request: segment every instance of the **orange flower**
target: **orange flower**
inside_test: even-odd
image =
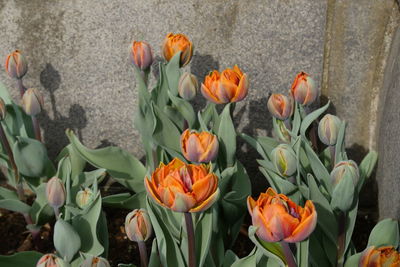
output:
[[[314,102],[316,99],[318,95],[318,89],[316,88],[314,80],[306,73],[302,72],[298,74],[297,75],[293,83],[291,88],[291,92],[295,100],[299,103],[303,105],[308,105]]]
[[[5,65],[5,68],[9,76],[13,78],[21,79],[26,73],[28,69],[27,63],[24,57],[19,50],[15,50],[10,54],[7,57]]]
[[[216,158],[218,151],[219,145],[218,140],[216,136],[208,132],[204,131],[199,133],[195,131],[187,129],[182,133],[181,138],[181,149],[183,154],[187,160],[194,162],[202,162],[204,163],[209,162]]]
[[[170,61],[175,54],[179,52],[182,52],[180,58],[180,64],[182,67],[188,64],[190,61],[192,57],[193,51],[193,47],[192,43],[185,34],[177,34],[169,33],[166,37],[164,41],[162,49],[163,51],[164,58],[168,61]]]
[[[249,212],[252,217],[252,222],[254,226],[258,227],[257,232],[258,237],[268,242],[274,242],[283,241],[292,243],[301,241],[307,238],[314,230],[317,222],[317,214],[313,203],[309,200],[306,201],[304,208],[297,205],[285,195],[276,193],[272,188],[268,188],[267,193],[262,193],[256,201],[252,198],[248,196],[247,203]]]
[[[271,115],[280,120],[285,120],[291,116],[293,111],[293,102],[292,98],[281,94],[272,94],[269,99],[267,103],[268,110],[270,111]]]
[[[359,263],[359,267],[381,267],[379,266],[395,267],[400,266],[400,256],[399,252],[397,252],[393,246],[386,246],[378,248],[374,247],[375,246],[371,246],[366,249],[362,253]]]
[[[150,45],[148,43],[144,42],[138,42],[134,41],[132,44],[131,48],[131,52],[130,56],[132,61],[136,66],[142,70],[144,70],[148,69],[151,65],[153,61],[153,57]]]
[[[243,100],[246,96],[248,91],[249,83],[247,77],[247,75],[243,73],[236,64],[233,69],[228,68],[224,70],[221,74],[216,70],[212,71],[210,74],[205,77],[205,80],[201,87],[201,91],[204,97],[210,101],[219,104],[231,102],[237,102]]]
[[[162,163],[153,173],[151,179],[145,178],[145,186],[148,193],[157,203],[174,211],[179,212],[198,212],[203,211],[210,207],[217,199],[219,194],[218,179],[216,175],[210,171],[209,166],[203,165],[187,164],[176,158],[166,165]]]

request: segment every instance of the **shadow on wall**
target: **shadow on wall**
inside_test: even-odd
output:
[[[87,121],[84,108],[77,104],[73,104],[70,106],[68,116],[63,116],[57,109],[57,105],[55,97],[55,91],[60,88],[61,81],[61,77],[58,71],[48,62],[40,74],[40,82],[45,89],[49,92],[51,105],[53,113],[53,120],[49,115],[49,111],[45,110],[39,117],[40,124],[43,130],[44,141],[49,149],[49,154],[50,158],[55,158],[62,148],[66,146],[69,142],[65,134],[65,130],[68,128],[73,130],[82,141],[82,129],[86,127]]]

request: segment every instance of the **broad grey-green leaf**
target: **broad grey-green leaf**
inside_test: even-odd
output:
[[[142,208],[146,207],[146,194],[148,194],[144,191],[132,195],[128,193],[124,193],[107,196],[103,198],[103,202],[104,206],[108,206],[111,207],[128,209],[130,210]]]
[[[400,240],[399,237],[399,225],[398,221],[390,218],[381,221],[373,228],[371,232],[368,241],[368,245],[366,246],[374,246],[378,247],[383,246],[394,246],[396,249],[399,245]]]
[[[168,85],[171,93],[175,96],[178,94],[178,89],[179,79],[181,74],[180,69],[180,58],[181,52],[177,52],[170,60],[166,66],[165,70],[166,78],[168,82]]]
[[[20,266],[27,267],[34,267],[37,265],[36,264],[43,255],[43,254],[40,253],[35,251],[26,251],[22,252],[19,252],[9,256],[0,255],[0,266],[5,267],[16,267]]]
[[[324,106],[312,112],[306,116],[302,122],[300,129],[300,131],[301,135],[305,137],[306,132],[309,127],[322,113],[326,111],[330,104],[330,101],[328,101],[328,103]]]
[[[249,255],[243,258],[239,259],[232,264],[231,267],[256,267],[257,263],[257,257],[256,253],[257,249],[256,246],[249,254]]]
[[[160,259],[157,246],[157,240],[158,239],[154,238],[152,243],[152,247],[149,259],[149,263],[148,267],[160,267],[161,265]]]
[[[169,96],[172,102],[176,108],[180,113],[183,117],[188,123],[189,128],[193,128],[196,122],[196,114],[192,106],[189,102],[185,100],[175,96],[170,93],[169,92]]]
[[[180,151],[180,137],[181,133],[175,125],[157,106],[153,105],[154,113],[156,117],[156,126],[153,135],[154,140],[161,146],[166,147],[172,149],[176,151]]]
[[[0,208],[6,209],[8,210],[17,212],[25,214],[29,213],[31,207],[23,202],[19,200],[13,199],[0,199]]]
[[[204,212],[204,215],[199,222],[195,226],[196,258],[198,262],[198,266],[201,267],[203,266],[208,253],[209,253],[212,235],[212,230],[213,216],[212,211],[213,210],[209,209],[208,210]]]
[[[221,114],[220,119],[220,124],[218,130],[218,136],[220,141],[219,150],[219,155],[223,155],[224,159],[223,161],[226,165],[226,167],[232,166],[235,162],[236,144],[236,133],[230,113],[231,104],[227,104]],[[217,157],[221,159],[221,156]]]
[[[263,148],[258,141],[254,138],[244,133],[239,133],[238,135],[242,138],[255,149],[256,149],[259,154],[265,159],[267,159],[268,158]]]
[[[355,254],[348,258],[345,262],[344,267],[350,267],[359,266],[359,263],[362,253],[358,253],[356,254]]]
[[[86,148],[78,139],[71,130],[67,130],[66,133],[73,147],[84,159],[97,168],[103,168],[107,170],[109,174],[115,178],[119,182],[130,189],[136,192],[144,191],[144,185],[143,181],[147,171],[146,169],[140,161],[126,151],[120,148],[112,146],[94,150]]]
[[[48,222],[53,217],[54,213],[53,209],[48,203],[46,195],[46,184],[43,183],[35,189],[36,197],[35,201],[33,203],[29,213],[34,223],[38,225],[43,225]]]
[[[372,172],[373,171],[377,161],[378,156],[376,152],[372,150],[366,155],[359,166],[360,178],[359,183],[357,187],[358,188],[358,192],[361,190],[364,183],[366,179],[367,179],[371,176]]]
[[[62,257],[64,259],[68,262],[70,262],[81,247],[81,239],[78,234],[72,226],[61,218],[59,218],[56,223],[54,227],[54,233],[53,240],[55,248]]]

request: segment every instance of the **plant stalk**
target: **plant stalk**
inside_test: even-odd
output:
[[[194,229],[192,216],[191,213],[187,212],[184,213],[185,217],[186,226],[188,241],[188,253],[189,263],[188,267],[196,267],[196,259],[195,240]]]
[[[297,263],[296,263],[292,252],[289,246],[289,244],[283,241],[280,242],[280,243],[283,249],[284,254],[288,265],[288,267],[297,267]]]
[[[21,100],[26,90],[26,87],[23,85],[22,78],[21,79],[17,79],[17,86],[20,92],[20,98],[21,96]]]
[[[331,162],[332,168],[333,169],[336,163],[335,156],[336,158],[336,150],[335,146],[329,146],[331,158]]]
[[[31,116],[32,120],[32,122],[35,134],[35,138],[40,142],[42,142],[41,133],[41,132],[38,120],[36,116]]]
[[[141,267],[147,267],[148,265],[147,251],[146,246],[144,241],[138,241],[138,245],[140,254],[140,257]]]
[[[59,207],[53,207],[54,213],[57,220],[59,219],[60,214]]]
[[[343,267],[344,265],[344,257],[346,241],[346,213],[344,212],[340,212],[338,216],[338,238],[337,245],[338,243],[337,258],[337,267]]]

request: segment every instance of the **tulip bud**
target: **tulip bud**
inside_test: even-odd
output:
[[[272,116],[280,120],[285,120],[289,118],[292,114],[293,110],[293,102],[292,98],[281,94],[272,94],[269,99],[267,105],[268,109]]]
[[[303,72],[302,72],[298,74],[297,75],[293,83],[291,88],[291,92],[295,100],[300,104],[304,105],[308,105],[314,102],[316,99],[318,95],[318,89],[316,88],[314,80],[310,77],[309,77],[307,73]]]
[[[142,70],[145,70],[149,68],[153,62],[153,57],[151,49],[151,47],[148,43],[144,42],[138,42],[134,41],[132,44],[131,48],[131,52],[130,56],[132,61],[136,66]]]
[[[52,177],[47,183],[46,190],[46,194],[49,205],[53,207],[53,208],[57,208],[62,207],[65,201],[65,190],[64,186],[62,182],[59,178],[55,177]]]
[[[0,121],[3,121],[4,120],[7,113],[6,106],[6,104],[5,104],[3,99],[0,96]]]
[[[125,231],[128,238],[132,241],[138,242],[141,241],[145,241],[149,239],[151,237],[152,233],[152,227],[151,222],[146,210],[144,209],[135,209],[126,216],[125,225]]]
[[[218,154],[219,147],[219,143],[217,137],[217,136],[205,131],[198,133],[194,131],[187,129],[182,133],[181,138],[181,150],[185,158],[190,161],[195,162],[199,162],[207,163],[215,159]]]
[[[289,145],[285,144],[281,144],[272,150],[271,155],[272,162],[274,165],[277,171],[282,175],[287,177],[291,176],[296,172],[297,168],[297,161],[295,153],[291,147]]]
[[[20,79],[26,74],[28,68],[27,63],[25,57],[21,54],[19,50],[15,50],[15,51],[8,55],[6,60],[5,67],[6,70],[9,76],[13,78]]]
[[[65,262],[60,258],[53,254],[44,254],[39,260],[36,265],[36,267],[65,267],[67,266]]]
[[[38,89],[34,88],[29,88],[24,94],[22,98],[22,106],[26,114],[30,116],[35,116],[39,114],[42,110],[44,105],[44,99],[42,95]]]
[[[326,145],[331,146],[335,145],[337,141],[337,138],[341,122],[339,118],[336,116],[330,114],[326,114],[321,120],[319,123],[318,128],[318,134],[321,141],[323,143]]]
[[[80,266],[81,267],[110,267],[110,265],[106,258],[98,257],[94,256],[90,256],[86,258]]]
[[[179,96],[186,100],[191,100],[196,96],[199,86],[196,76],[190,73],[184,72],[181,76],[179,80],[178,88]]]
[[[357,185],[359,178],[359,170],[357,165],[354,161],[350,160],[346,161],[341,161],[335,165],[330,175],[332,184],[334,186],[336,186],[341,180],[346,179],[350,179],[352,180],[354,185]]]
[[[94,194],[92,190],[88,188],[83,189],[85,190],[81,190],[77,193],[76,198],[76,204],[82,209],[86,208],[87,207],[91,204],[94,199]]]
[[[177,34],[169,33],[166,37],[164,41],[162,49],[164,58],[168,61],[170,61],[175,54],[179,52],[181,52],[180,61],[180,66],[184,66],[188,64],[190,61],[192,57],[193,51],[193,47],[192,43],[185,34]]]

